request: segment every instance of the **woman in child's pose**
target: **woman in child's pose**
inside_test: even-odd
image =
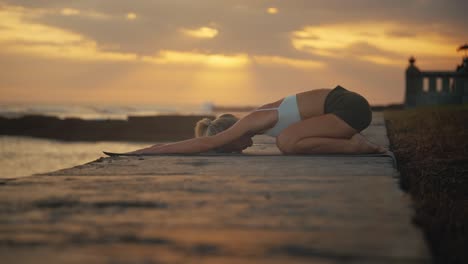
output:
[[[372,116],[369,104],[365,98],[338,85],[333,89],[322,89],[312,90],[288,96],[277,101],[263,105],[248,114],[240,120],[229,114],[222,115],[213,121],[206,118],[198,122],[195,131],[195,138],[168,144],[160,144],[128,153],[131,154],[174,154],[197,153],[213,150],[221,152],[240,152],[246,148],[252,146],[252,136],[259,134],[265,134],[276,138],[276,144],[280,151],[285,154],[351,153],[384,153],[385,149],[366,140],[359,132],[369,126]]]

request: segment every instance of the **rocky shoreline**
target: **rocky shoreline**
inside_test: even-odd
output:
[[[30,136],[34,137],[54,139],[69,141],[127,141],[140,142],[174,140],[181,140],[193,137],[194,133],[194,127],[197,121],[205,117],[214,118],[214,116],[206,115],[172,115],[150,116],[130,116],[125,120],[85,120],[77,118],[71,118],[61,119],[53,116],[33,115],[29,115],[18,118],[10,118],[0,117],[0,135]]]

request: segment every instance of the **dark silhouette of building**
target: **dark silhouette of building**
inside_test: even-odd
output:
[[[456,71],[421,71],[415,64],[416,59],[412,56],[409,60],[410,65],[408,67],[406,71],[406,82],[405,105],[407,107],[413,107],[423,105],[456,104],[468,103],[468,57],[465,56],[462,61],[462,65],[458,65]]]

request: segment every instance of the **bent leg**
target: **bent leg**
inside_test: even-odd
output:
[[[326,114],[306,119],[294,124],[284,130],[277,138],[277,146],[283,153],[288,154],[345,153],[372,153],[381,152],[382,148],[369,142],[353,128],[334,114]]]
[[[339,153],[346,154],[358,154],[373,153],[382,152],[378,146],[370,144],[366,142],[362,142],[358,137],[363,137],[359,134],[357,134],[350,139],[331,138],[313,137],[303,138],[297,142],[294,148],[294,154],[335,154]]]

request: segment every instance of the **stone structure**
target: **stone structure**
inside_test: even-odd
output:
[[[468,103],[468,57],[464,57],[461,65],[458,66],[456,71],[422,71],[417,67],[415,65],[415,58],[412,56],[409,60],[410,65],[408,67],[406,71],[406,82],[405,105],[408,107],[413,107],[423,105],[458,104]],[[425,86],[424,84],[424,79],[428,80]],[[440,81],[438,86],[438,78]]]

